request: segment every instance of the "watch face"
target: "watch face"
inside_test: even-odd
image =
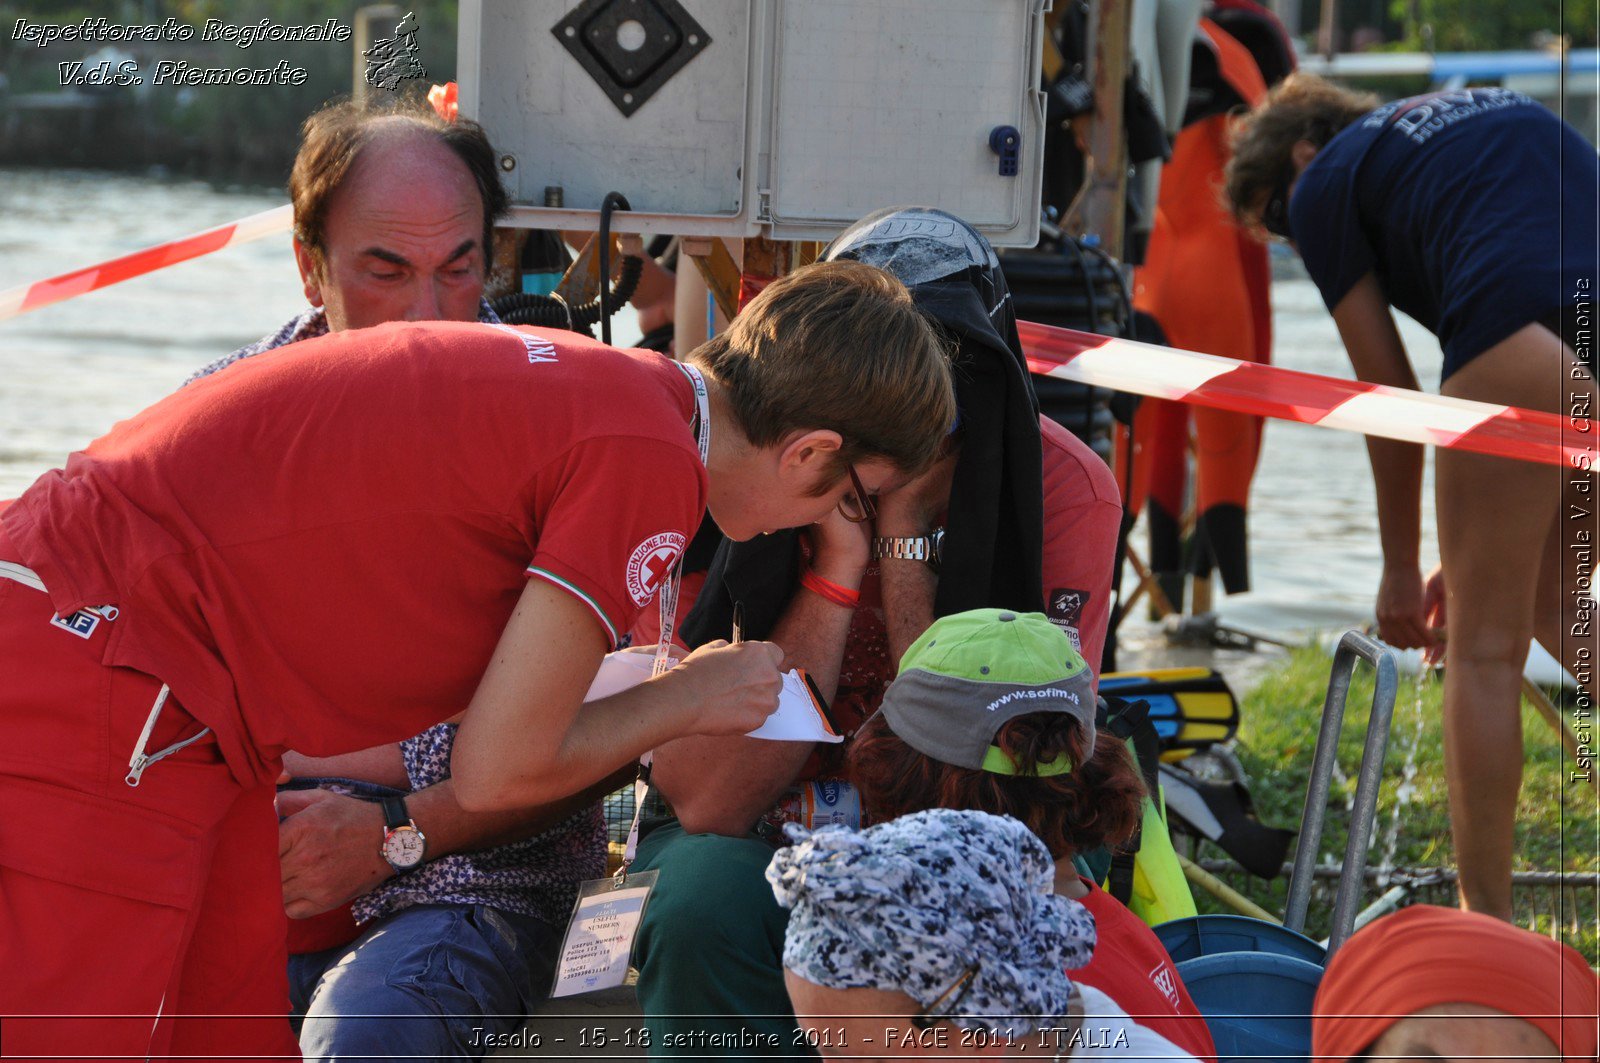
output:
[[[411,869],[422,862],[425,849],[425,841],[420,832],[409,826],[402,826],[388,832],[382,844],[382,854],[391,865],[399,869]]]

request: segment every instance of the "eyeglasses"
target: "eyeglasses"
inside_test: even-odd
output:
[[[847,520],[853,523],[863,523],[876,518],[876,508],[852,464],[847,463],[847,470],[852,483],[852,492],[843,496],[838,505],[839,512]]]
[[[1261,212],[1260,222],[1267,232],[1286,241],[1292,240],[1292,232],[1290,227],[1288,206],[1292,176],[1286,173],[1274,187]]]
[[[932,1002],[911,1018],[912,1025],[919,1030],[926,1030],[949,1018],[966,994],[980,969],[979,963],[975,962],[968,966],[960,976]]]

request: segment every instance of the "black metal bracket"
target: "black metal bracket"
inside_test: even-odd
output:
[[[624,115],[629,117],[711,42],[710,36],[677,0],[584,0],[550,30]]]

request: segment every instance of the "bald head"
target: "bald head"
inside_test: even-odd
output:
[[[289,186],[295,209],[296,254],[308,300],[326,308],[330,329],[358,328],[393,320],[474,320],[487,269],[493,220],[504,212],[507,201],[494,168],[494,153],[480,129],[471,122],[445,122],[424,105],[375,114],[342,103],[309,118]]]

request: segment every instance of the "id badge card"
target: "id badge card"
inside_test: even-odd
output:
[[[622,985],[626,978],[642,915],[658,876],[657,870],[630,873],[620,884],[614,876],[583,882],[559,954],[551,997],[558,998]]]

